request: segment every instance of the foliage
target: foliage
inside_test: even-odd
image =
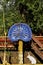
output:
[[[21,13],[24,14],[25,20],[27,21],[25,21],[29,26],[30,24],[30,26],[32,29],[33,33],[38,34],[36,35],[40,35],[40,33],[43,34],[43,1],[41,0],[27,0],[29,1],[25,0],[24,1],[23,3],[22,1],[22,8],[21,9],[23,10],[18,9],[20,10],[20,15]]]
[[[31,28],[33,33],[39,35],[40,35],[40,32],[43,36],[43,0],[0,0],[0,4],[4,7],[3,8],[2,12],[0,9],[0,29],[3,28],[3,23],[2,25],[3,21],[3,10],[4,10],[5,26],[5,31],[8,33],[9,28],[14,24],[17,23],[22,23],[20,22],[28,24]],[[19,7],[19,5],[20,5],[20,6]],[[3,31],[3,30],[2,29],[2,31]]]

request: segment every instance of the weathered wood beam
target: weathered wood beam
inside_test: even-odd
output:
[[[34,38],[35,38],[40,41],[43,42],[43,36],[34,36]],[[5,42],[5,36],[0,36],[0,42]],[[6,35],[6,42],[11,42],[11,39],[10,41]],[[33,34],[32,37],[33,38]]]
[[[43,36],[35,36],[35,38],[41,42],[42,44],[43,42]]]
[[[10,47],[10,48],[15,46],[12,44],[8,44],[7,43],[6,48]],[[0,48],[5,48],[5,46],[2,42],[2,44],[0,44]]]
[[[31,44],[32,50],[34,50],[34,51],[43,61],[43,54],[39,49],[34,43]]]
[[[33,34],[32,38],[35,43],[36,41],[36,43],[39,47],[43,48],[43,44],[38,40],[36,39],[34,35]]]

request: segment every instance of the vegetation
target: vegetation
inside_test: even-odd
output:
[[[5,31],[8,33],[9,28],[11,27],[11,25],[15,24],[15,23],[21,23],[22,22],[22,23],[25,23],[28,24],[31,27],[33,34],[40,35],[40,34],[43,35],[43,0],[0,0],[0,35],[4,35],[3,33],[4,33],[3,31],[4,31],[4,29],[5,29]],[[3,18],[3,13],[4,13],[4,18]],[[4,19],[4,22],[3,22],[3,19]],[[5,26],[4,26],[5,25]],[[5,28],[4,28],[5,27]]]

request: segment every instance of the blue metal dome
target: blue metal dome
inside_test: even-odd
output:
[[[21,40],[26,42],[30,41],[32,37],[32,33],[31,29],[27,24],[23,23],[16,23],[18,24],[13,24],[15,25],[11,26],[10,30],[9,28],[8,36],[11,41],[16,41]]]

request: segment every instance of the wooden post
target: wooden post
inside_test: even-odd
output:
[[[5,33],[5,38],[4,47],[5,45],[4,52],[4,57],[3,64],[7,63],[6,62],[6,31]]]
[[[19,64],[23,64],[23,41],[20,40],[18,44],[19,44],[18,49],[18,54],[19,52],[18,56]]]

